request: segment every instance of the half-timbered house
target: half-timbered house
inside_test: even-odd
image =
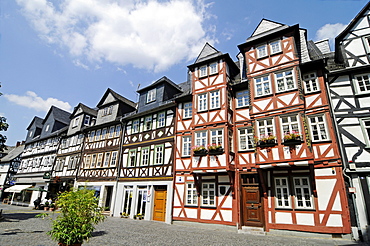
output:
[[[55,163],[51,177],[51,184],[50,190],[53,194],[57,194],[59,192],[67,191],[74,186],[78,168],[80,165],[84,136],[83,130],[84,128],[94,124],[97,115],[97,111],[88,107],[80,102],[74,109],[70,117],[70,122],[67,133],[61,138],[61,142],[58,149]]]
[[[240,210],[238,221],[241,228],[247,230],[253,227],[263,228],[267,232],[277,229],[324,233],[343,234],[350,233],[349,214],[340,156],[333,123],[331,117],[323,70],[325,64],[323,59],[313,59],[314,49],[320,50],[312,41],[309,49],[305,30],[298,25],[290,26],[263,19],[251,36],[242,44],[238,46],[241,53],[240,57],[245,65],[245,72],[242,68],[240,85],[234,85],[235,93],[234,107],[235,111],[235,146],[237,153],[235,160],[237,171],[236,179],[238,203]]]
[[[193,65],[188,66],[189,70],[188,92],[178,98],[178,105],[176,115],[175,176],[173,211],[173,220],[198,222],[231,225],[235,226],[238,222],[235,183],[235,156],[232,139],[233,134],[233,117],[230,87],[233,77],[239,73],[238,68],[228,54],[223,54],[207,43]]]
[[[102,206],[112,213],[115,192],[118,173],[118,162],[120,154],[122,127],[120,119],[123,115],[136,109],[135,103],[123,97],[110,89],[107,89],[97,106],[98,109],[95,123],[88,127],[84,128],[85,138],[83,145],[82,159],[77,174],[77,181],[74,185],[78,187],[85,186],[96,191],[96,195],[100,200],[100,206]]]
[[[66,133],[70,120],[70,113],[54,106],[52,106],[44,119],[35,116],[31,123],[27,129],[28,131],[25,142],[25,148],[21,156],[22,160],[21,165],[16,175],[14,176],[16,180],[16,185],[20,185],[17,192],[21,192],[25,188],[33,186],[46,190],[50,189],[49,188],[51,173],[61,136]],[[44,198],[47,194],[46,192],[32,191],[23,191],[19,196],[17,195],[13,201],[15,201],[33,206],[32,202],[39,197]]]
[[[343,160],[344,171],[348,181],[350,195],[349,195],[352,214],[354,219],[352,222],[352,228],[354,238],[359,239],[370,240],[370,233],[369,229],[370,217],[370,129],[370,18],[370,3],[368,3],[348,25],[335,39],[335,61],[328,64],[330,71],[328,77],[328,84],[334,116],[338,127],[338,133]]]
[[[175,125],[175,114],[176,108],[174,97],[181,92],[181,88],[175,84],[168,78],[164,77],[142,89],[138,90],[139,96],[138,106],[136,111],[128,114],[121,119],[125,122],[123,141],[123,148],[120,173],[116,203],[115,216],[121,215],[126,217],[135,218],[142,218],[146,220],[152,220],[163,221],[167,223],[171,223],[173,188],[173,166],[174,160],[173,156]]]

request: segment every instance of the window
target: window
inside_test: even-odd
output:
[[[89,125],[90,123],[90,116],[88,115],[85,116],[84,125]]]
[[[202,66],[201,68],[200,66],[199,73],[199,77],[202,77],[207,76],[207,66]]]
[[[250,150],[254,148],[254,140],[253,129],[251,128],[245,128],[243,129],[239,129],[239,150]]]
[[[89,135],[89,141],[92,142],[94,140],[95,132],[96,131],[91,131]]]
[[[164,146],[162,145],[159,145],[155,146],[155,159],[154,163],[155,165],[162,164],[163,164],[163,158],[164,160],[163,156]]]
[[[194,183],[186,183],[186,205],[197,205],[198,201],[197,191]]]
[[[104,161],[103,167],[104,165],[104,167],[108,167],[109,166],[110,156],[110,152],[106,152],[105,154]]]
[[[293,70],[288,70],[290,71],[286,71],[278,73],[275,74],[277,86],[277,92],[282,92],[290,90],[295,89],[295,85],[293,77]]]
[[[79,161],[80,157],[79,156],[75,156],[77,157],[74,157],[73,163],[71,169],[76,169],[77,165],[77,164]]]
[[[159,129],[159,127],[164,127],[165,125],[165,118],[166,120],[165,116],[165,112],[161,112],[159,113],[158,114],[158,120],[157,118],[158,122],[157,124]]]
[[[281,52],[281,41],[279,40],[277,40],[270,43],[270,48],[271,54],[275,54]]]
[[[190,156],[191,152],[191,136],[184,136],[183,139],[183,143],[182,156]]]
[[[313,141],[324,141],[329,139],[328,134],[328,132],[324,115],[318,115],[320,116],[315,116],[309,117],[309,121],[312,138]]]
[[[136,150],[131,150],[129,151],[129,155],[128,166],[131,167],[135,167],[136,165]]]
[[[285,177],[277,178],[275,178],[275,189],[276,207],[279,208],[291,208],[289,190],[288,183],[288,179]]]
[[[103,111],[103,116],[110,115],[112,114],[113,109],[113,105],[111,105],[109,106],[104,108]]]
[[[78,135],[77,144],[81,144],[84,136],[82,135],[84,134],[80,134]]]
[[[109,136],[107,137],[112,138],[113,137],[115,128],[114,126],[111,126],[109,130]]]
[[[304,87],[306,93],[309,93],[319,91],[320,89],[317,76],[316,77],[316,73],[311,73],[303,75]]]
[[[117,125],[115,129],[115,137],[119,137],[120,135],[121,129],[121,125]]]
[[[152,102],[156,100],[156,88],[149,90],[147,94],[147,103],[148,103]]]
[[[114,151],[113,153],[112,151],[112,155],[110,165],[112,167],[116,166],[117,162],[117,156],[118,152],[117,151]]]
[[[184,116],[182,117],[187,118],[191,118],[192,116],[192,102],[188,102],[190,103],[184,103]]]
[[[91,163],[90,167],[93,168],[95,168],[96,164],[96,158],[97,158],[96,154],[93,154],[92,157]]]
[[[102,132],[101,137],[102,140],[106,139],[107,133],[107,128],[103,128]]]
[[[50,125],[48,125],[50,124],[46,125],[46,127],[45,131],[47,132],[49,129]]]
[[[217,69],[218,71],[217,66],[218,65],[216,62],[209,65],[210,74],[213,75],[211,74],[216,74],[218,72]]]
[[[202,94],[198,95],[198,111],[204,111],[208,109],[207,106],[207,94],[205,93],[206,94]]]
[[[101,136],[101,130],[99,129],[100,130],[96,130],[95,141],[99,141]]]
[[[298,133],[300,132],[299,127],[298,119],[298,115],[293,115],[295,116],[284,116],[280,117],[281,121],[282,132],[283,136],[283,138],[285,134],[294,133],[292,132]]]
[[[139,126],[140,122],[138,118],[137,120],[134,120],[132,124],[132,133],[138,133],[139,131]]]
[[[197,131],[199,132],[195,132],[195,145],[200,146],[207,146],[207,132],[205,131]]]
[[[256,96],[261,96],[271,94],[271,87],[270,83],[269,76],[266,76],[262,77],[255,79],[256,92]]]
[[[258,133],[258,137],[261,138],[268,136],[274,136],[274,129],[273,120],[272,118],[270,119],[261,120],[257,121]]]
[[[34,132],[30,131],[29,133],[29,137],[32,137],[32,133]]]
[[[210,130],[211,138],[211,144],[217,144],[223,146],[223,130],[221,129],[217,129],[213,130]]]
[[[152,128],[152,116],[148,116],[146,117],[145,118],[144,127],[144,131],[151,130]]]
[[[203,207],[204,206],[214,206],[215,204],[215,184],[213,183],[203,183],[202,186],[202,196],[201,198]]]
[[[150,151],[149,147],[144,147],[146,148],[142,148],[141,153],[141,166],[148,166],[149,164],[149,155]]]
[[[364,134],[365,140],[366,145],[369,146],[370,144],[370,119],[360,119],[360,121],[361,125],[364,130]]]
[[[81,118],[77,117],[76,117],[73,122],[73,127],[77,127],[79,123],[79,119]]]
[[[249,106],[249,91],[247,90],[242,91],[236,92],[237,107],[239,108],[240,107]]]
[[[215,109],[220,107],[220,94],[218,90],[216,91],[214,91],[210,92],[210,109]]]
[[[265,44],[263,45],[262,45],[256,48],[257,50],[257,58],[262,58],[267,56],[268,55],[267,52],[267,45]]]
[[[362,93],[370,93],[370,86],[369,75],[365,74],[367,75],[359,75],[355,76],[355,78],[357,93],[361,94]]]
[[[85,163],[85,168],[89,168],[91,160],[91,155],[87,155],[89,156],[86,156]]]
[[[102,165],[103,157],[103,153],[99,153],[97,159],[96,167],[101,167]]]
[[[296,208],[300,208],[305,209],[307,208],[312,209],[313,207],[313,203],[311,189],[309,183],[309,178],[307,177],[294,177],[293,180],[295,196],[295,204]]]

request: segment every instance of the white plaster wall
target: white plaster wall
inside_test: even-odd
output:
[[[334,179],[316,179],[316,184],[318,200],[319,210],[326,210],[327,206],[335,185],[336,180]]]
[[[276,212],[275,215],[275,220],[277,224],[290,224],[294,223],[292,221],[292,217],[290,213],[278,212]]]
[[[215,212],[215,210],[209,210],[204,209],[200,210],[200,219],[209,220],[211,220]]]
[[[314,216],[313,214],[303,213],[297,213],[296,216],[297,224],[300,225],[306,225],[313,226],[315,225],[314,220]]]

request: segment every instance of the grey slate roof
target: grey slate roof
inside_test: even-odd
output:
[[[30,127],[34,124],[35,124],[37,128],[42,128],[43,126],[43,120],[45,120],[37,116],[35,116],[27,128],[28,131]]]
[[[1,159],[0,158],[0,163],[9,162],[21,155],[24,149],[25,145],[21,145],[17,147],[12,147],[12,150],[5,156]]]
[[[181,88],[176,84],[169,79],[165,76],[163,76],[163,77],[159,79],[153,83],[149,85],[138,90],[136,91],[139,93],[145,90],[147,90],[158,85],[160,83],[165,82],[169,84],[175,88],[179,90],[181,90]]]
[[[100,101],[97,106],[98,106],[98,107],[102,105],[105,99],[108,94],[109,93],[110,93],[118,100],[134,108],[136,108],[136,103],[135,103],[132,101],[120,95],[111,89],[109,87],[107,90]]]
[[[207,42],[204,46],[202,50],[194,63],[198,63],[216,57],[223,55],[223,53],[219,51],[212,46]]]
[[[53,114],[54,119],[67,125],[69,124],[70,120],[71,113],[70,113],[55,106],[51,106],[51,107],[48,113],[43,122],[44,123],[47,119],[50,114]]]
[[[264,19],[263,18],[252,34],[247,40],[247,42],[253,41],[262,37],[267,36],[276,32],[289,28],[290,26],[276,22],[270,20]]]
[[[74,110],[71,116],[72,118],[75,114],[75,112],[79,109],[77,108],[81,108],[83,112],[84,112],[90,115],[97,116],[97,110],[89,107],[83,104],[84,103],[79,103],[74,109]]]

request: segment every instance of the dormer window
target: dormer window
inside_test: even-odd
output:
[[[33,131],[30,131],[29,133],[29,137],[32,137]]]
[[[45,131],[47,132],[49,129],[49,125],[50,124],[46,125],[46,127]]]
[[[147,103],[148,103],[152,102],[156,100],[156,90],[155,88],[153,89],[148,91],[147,96]]]
[[[85,116],[84,125],[89,125],[90,123],[90,116],[88,115]]]
[[[267,45],[265,44],[263,45],[262,45],[256,48],[257,50],[257,58],[267,57],[266,56],[268,55],[267,50]]]
[[[76,117],[73,122],[73,127],[77,127],[79,123],[79,117]]]
[[[113,105],[109,106],[105,108],[104,108],[103,112],[103,116],[110,115],[112,114],[113,109]]]

